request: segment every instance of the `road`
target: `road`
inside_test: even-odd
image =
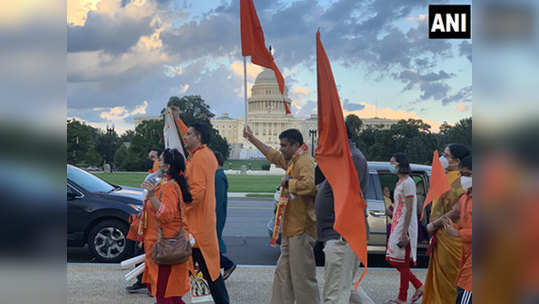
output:
[[[228,249],[226,256],[236,263],[242,265],[275,265],[279,256],[280,251],[278,247],[274,248],[269,245],[269,236],[266,229],[266,225],[273,215],[273,200],[256,198],[257,199],[229,198],[229,204],[227,220],[223,234],[223,237]],[[87,248],[68,248],[68,262],[91,262],[94,260],[89,253]],[[382,255],[369,255],[368,265],[376,267],[389,267]],[[427,265],[424,259],[419,262],[419,267]]]

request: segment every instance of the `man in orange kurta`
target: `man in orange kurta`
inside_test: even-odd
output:
[[[186,165],[186,176],[194,202],[187,204],[182,203],[181,209],[185,211],[186,225],[189,232],[193,235],[195,242],[193,249],[193,261],[199,265],[204,277],[208,281],[213,300],[216,304],[229,303],[229,298],[227,290],[220,272],[220,258],[218,241],[216,229],[215,198],[215,173],[218,167],[217,161],[213,153],[206,145],[209,139],[209,126],[202,124],[195,124],[188,128],[179,117],[179,109],[171,106],[171,110],[184,141],[185,147],[189,154]]]

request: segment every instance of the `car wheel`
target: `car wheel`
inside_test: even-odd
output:
[[[126,259],[131,253],[133,248],[132,247],[126,238],[128,230],[128,225],[118,220],[106,220],[101,222],[100,222],[91,229],[88,238],[88,246],[91,252],[98,261],[106,263],[118,263]]]

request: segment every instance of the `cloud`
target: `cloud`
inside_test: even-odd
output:
[[[172,78],[182,74],[183,72],[182,66],[180,65],[173,66],[171,65],[164,65],[165,70],[164,73],[166,76]]]
[[[350,102],[348,99],[344,99],[342,106],[343,109],[349,111],[358,111],[363,109],[366,107],[362,104],[358,104]]]
[[[365,107],[360,110],[352,111],[348,111],[343,108],[343,112],[345,117],[348,115],[353,114],[361,118],[370,118],[377,117],[395,120],[420,119],[431,126],[431,130],[434,132],[438,132],[441,125],[441,123],[436,121],[424,119],[419,116],[414,112],[409,112],[401,110],[395,110],[388,107],[383,108],[379,108],[374,105],[363,102],[359,103]]]
[[[471,63],[472,61],[472,43],[465,41],[463,41],[459,46],[460,56],[465,56]]]
[[[456,102],[471,102],[472,100],[472,85],[461,88],[456,94],[446,97],[442,99],[442,104],[445,105]]]
[[[109,110],[110,111],[102,112],[100,115],[100,117],[106,120],[111,121],[118,120],[122,120],[128,117],[130,115],[129,114],[125,107],[114,107]]]
[[[264,68],[260,66],[248,62],[246,66],[247,74],[247,81],[253,83],[258,75],[259,74],[264,70]],[[243,80],[244,74],[244,69],[243,62],[241,61],[236,61],[229,65],[233,73],[237,76],[242,78]]]
[[[433,72],[422,74],[412,69],[396,73],[393,74],[394,78],[406,83],[406,85],[403,89],[403,92],[411,90],[418,87],[421,92],[420,99],[422,100],[426,100],[430,99],[439,100],[446,98],[447,94],[450,89],[449,85],[441,81],[454,77],[454,73],[448,73],[442,70],[438,72]]]
[[[180,93],[182,93],[182,94],[186,92],[189,88],[190,87],[189,84],[184,84],[186,85],[180,85]]]
[[[456,106],[456,110],[459,112],[465,112],[469,110],[469,106],[464,104],[459,104]]]
[[[408,21],[413,22],[419,23],[426,22],[427,18],[427,15],[425,14],[421,14],[417,17],[411,17],[407,18]]]
[[[307,101],[305,100],[309,97],[310,93],[310,89],[306,87],[296,86],[292,88],[292,93],[291,91],[290,97],[292,100],[292,104],[297,110],[301,110]]]
[[[145,114],[146,114],[146,110],[148,106],[148,101],[144,101],[143,104],[143,105],[138,106],[132,111],[130,115]]]
[[[67,52],[78,52],[104,50],[109,53],[118,54],[125,52],[137,43],[141,37],[151,35],[159,25],[159,17],[156,13],[157,6],[155,2],[151,1],[137,1],[131,2],[122,7],[122,0],[102,0],[98,2],[88,2],[83,6],[82,11],[87,10],[83,25],[78,17],[75,24],[68,24],[67,33],[68,37]]]

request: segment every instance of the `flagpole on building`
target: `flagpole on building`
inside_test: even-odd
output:
[[[243,56],[244,74],[244,95],[245,113],[245,125],[247,128],[248,116],[248,109],[247,90],[247,84],[246,65],[246,56]]]

